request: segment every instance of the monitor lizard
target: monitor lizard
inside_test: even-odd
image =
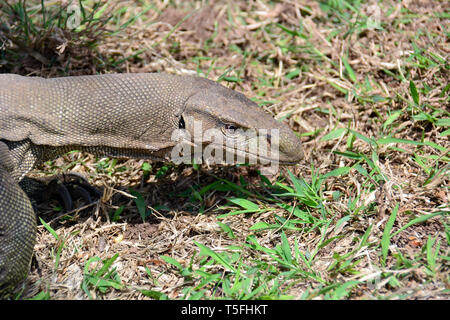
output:
[[[52,78],[28,77],[12,74],[0,74],[0,297],[10,292],[28,275],[36,236],[36,218],[29,197],[19,184],[28,172],[38,165],[73,150],[81,150],[100,156],[170,161],[171,152],[178,142],[173,140],[173,131],[180,129],[194,137],[196,123],[201,123],[200,135],[210,129],[216,129],[225,141],[234,140],[242,136],[243,130],[276,129],[279,134],[276,146],[279,151],[276,161],[288,164],[297,163],[302,157],[301,142],[291,129],[285,124],[276,120],[257,105],[242,94],[205,78],[193,76],[182,76],[163,73],[138,73],[134,74],[113,74]],[[247,160],[259,156],[247,150]],[[265,138],[273,144],[270,133]]]

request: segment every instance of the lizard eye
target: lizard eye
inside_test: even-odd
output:
[[[223,129],[224,133],[230,135],[234,135],[236,134],[238,129],[239,129],[238,126],[237,126],[233,124],[224,124]]]

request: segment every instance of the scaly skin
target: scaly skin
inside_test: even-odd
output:
[[[7,293],[26,277],[30,264],[35,238],[35,217],[29,199],[17,183],[38,164],[57,157],[71,150],[82,150],[101,156],[149,159],[170,161],[171,150],[178,143],[171,138],[175,129],[184,128],[191,137],[195,137],[195,122],[202,122],[202,134],[211,128],[222,134],[224,141],[233,141],[242,136],[239,130],[278,129],[280,143],[273,145],[279,149],[279,163],[297,163],[302,157],[300,141],[286,125],[275,120],[243,95],[207,79],[190,76],[179,76],[159,73],[155,74],[115,74],[47,79],[9,74],[0,74],[0,296]],[[241,144],[236,144],[236,148],[244,150],[252,138],[245,138]],[[259,154],[248,151],[246,160],[258,158]],[[203,139],[203,146],[211,140]]]

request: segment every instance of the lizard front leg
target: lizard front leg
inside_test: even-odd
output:
[[[0,297],[5,296],[11,293],[18,283],[25,279],[29,271],[33,250],[36,240],[36,218],[32,206],[28,197],[11,175],[12,167],[12,162],[8,147],[4,143],[0,141],[0,244]]]

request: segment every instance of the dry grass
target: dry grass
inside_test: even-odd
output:
[[[86,174],[92,183],[104,188],[104,196],[99,202],[68,220],[54,219],[44,208],[40,214],[56,230],[57,238],[40,225],[36,250],[37,267],[33,265],[23,296],[58,299],[141,299],[145,297],[179,299],[253,298],[334,299],[448,299],[449,287],[449,108],[449,3],[445,1],[385,1],[381,4],[338,1],[313,2],[284,0],[274,3],[267,1],[188,1],[141,1],[111,1],[97,27],[102,31],[92,43],[95,28],[87,28],[84,34],[63,32],[63,37],[33,38],[31,51],[24,50],[0,27],[0,36],[6,49],[0,59],[0,71],[47,76],[89,74],[101,72],[155,72],[196,73],[222,82],[252,98],[299,133],[304,143],[305,159],[297,166],[283,169],[266,184],[255,168],[242,167],[200,168],[154,164],[149,169],[143,161],[98,159],[86,154],[72,153],[37,170],[34,174],[40,176],[71,170]],[[149,216],[144,223],[129,187],[140,194],[145,202]],[[112,274],[95,273],[102,264],[96,257],[105,260],[117,254]],[[233,215],[226,214],[247,207],[233,199],[246,199],[258,207],[253,212]],[[118,209],[123,210],[117,222],[111,217]],[[54,57],[51,62],[35,58],[41,55]],[[24,63],[12,64],[14,57],[24,59]],[[105,278],[100,284],[95,277]]]

